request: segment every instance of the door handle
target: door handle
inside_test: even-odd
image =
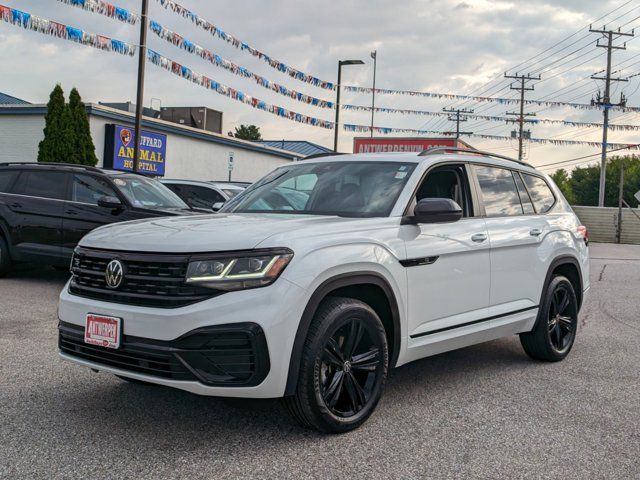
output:
[[[78,215],[78,212],[74,210],[67,210],[65,213],[68,215]]]
[[[11,206],[9,207],[14,208],[22,208],[22,204],[16,202],[9,205]]]
[[[487,235],[483,233],[477,233],[473,235],[472,234],[471,240],[474,242],[480,243],[484,242],[487,238]]]
[[[542,230],[538,228],[535,228],[531,229],[530,232],[529,232],[531,236],[535,236],[536,237],[541,235],[542,234]]]

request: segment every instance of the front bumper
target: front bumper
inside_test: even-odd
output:
[[[59,313],[60,323],[60,357],[96,370],[177,388],[204,395],[235,397],[268,398],[280,397],[284,394],[293,342],[306,300],[306,295],[303,289],[281,278],[269,287],[232,292],[184,307],[171,309],[133,306],[88,299],[70,294],[67,285],[60,295]],[[83,335],[86,316],[91,313],[122,318],[123,338],[121,348],[114,350],[84,345]]]

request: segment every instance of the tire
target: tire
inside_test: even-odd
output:
[[[356,429],[372,414],[382,394],[386,380],[388,367],[388,347],[384,327],[379,317],[371,307],[361,301],[349,298],[330,297],[321,304],[310,325],[303,350],[298,381],[295,395],[284,398],[284,403],[292,415],[302,426],[313,428],[326,433],[342,433]]]
[[[565,276],[554,276],[547,287],[534,329],[530,332],[520,334],[520,341],[526,353],[533,359],[552,362],[563,360],[569,353],[574,343],[578,325],[578,307],[577,298],[572,284]]]
[[[8,273],[12,263],[8,247],[6,242],[2,236],[0,236],[0,278]]]

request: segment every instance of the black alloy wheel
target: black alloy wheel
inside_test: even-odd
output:
[[[382,349],[376,340],[375,332],[357,318],[352,318],[337,329],[334,334],[327,339],[320,360],[320,391],[325,404],[333,414],[345,418],[355,415],[362,410],[370,399],[380,373],[382,361]]]
[[[532,331],[520,334],[521,343],[526,353],[534,359],[548,361],[558,361],[564,359],[570,351],[574,343],[578,327],[578,302],[573,285],[566,277],[558,275],[552,278],[548,285],[540,306],[536,323]]]
[[[315,315],[309,327],[302,356],[298,381],[295,395],[284,399],[285,405],[301,425],[329,433],[340,433],[352,430],[363,424],[373,412],[382,394],[386,380],[389,354],[385,329],[379,317],[369,305],[352,298],[331,297],[324,300]]]
[[[551,344],[558,352],[562,352],[571,346],[575,336],[577,324],[577,315],[575,302],[572,302],[572,294],[565,284],[559,284],[553,293],[549,310],[548,319],[548,332]]]

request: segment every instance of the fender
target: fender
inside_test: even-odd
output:
[[[302,315],[296,334],[289,364],[289,369],[284,396],[294,395],[298,379],[300,363],[307,333],[312,320],[322,300],[332,291],[336,289],[354,285],[365,284],[375,285],[383,290],[390,305],[394,331],[393,353],[389,364],[391,368],[396,365],[401,344],[401,329],[398,305],[393,290],[384,277],[376,272],[365,271],[361,272],[352,272],[338,275],[323,282],[314,292],[308,302]]]
[[[580,263],[578,259],[570,255],[564,255],[555,258],[551,263],[546,274],[540,298],[539,305],[543,305],[543,298],[546,292],[548,286],[551,280],[552,273],[558,266],[566,264],[571,264],[575,266],[578,272],[579,286],[579,291],[575,292],[578,297],[578,309],[581,308],[583,293],[582,291],[583,285],[582,271]]]

